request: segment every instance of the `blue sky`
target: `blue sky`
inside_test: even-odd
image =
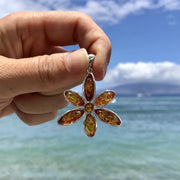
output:
[[[74,10],[83,12],[91,16],[96,22],[105,32],[109,37],[112,43],[112,55],[106,78],[100,85],[105,83],[105,87],[108,84],[118,85],[117,82],[121,84],[130,82],[149,81],[165,82],[169,83],[180,84],[180,0],[100,0],[97,1],[93,0],[53,0],[49,1],[45,0],[30,0],[26,1],[22,0],[0,0],[0,18],[10,13],[18,11],[33,10]],[[120,80],[115,83],[114,79],[119,79],[120,76]]]
[[[179,63],[180,61],[180,17],[180,11],[172,12],[164,12],[161,10],[152,10],[150,11],[144,11],[144,13],[137,15],[131,15],[111,27],[106,27],[104,28],[106,32],[109,36],[111,40],[113,49],[112,55],[112,59],[118,60],[122,62],[136,62],[141,61],[145,62],[149,61],[153,62],[168,61]],[[116,62],[112,62],[112,66],[116,65]]]

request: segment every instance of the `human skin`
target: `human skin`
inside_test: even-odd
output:
[[[82,83],[83,79],[86,75],[89,61],[88,54],[93,54],[96,56],[93,64],[93,72],[96,80],[102,80],[105,74],[109,62],[111,51],[111,44],[108,38],[99,26],[87,15],[79,12],[57,11],[46,11],[42,12],[20,12],[11,14],[1,19],[0,20],[0,117],[8,115],[12,113],[16,113],[20,119],[29,125],[37,125],[53,119],[57,116],[58,109],[64,108],[67,104],[63,94],[65,90],[72,88]],[[80,49],[72,52],[68,52],[60,46],[74,45],[79,44]]]

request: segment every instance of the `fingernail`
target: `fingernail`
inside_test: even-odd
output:
[[[89,59],[87,51],[83,48],[72,52],[67,55],[66,61],[66,65],[69,72],[74,73],[81,72],[88,68]]]
[[[105,77],[107,70],[108,64],[107,60],[106,62],[103,70],[103,79]]]

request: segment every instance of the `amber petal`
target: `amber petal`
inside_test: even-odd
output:
[[[96,131],[96,126],[97,128],[95,119],[91,114],[87,114],[87,115],[84,121],[84,129],[87,135],[87,136],[92,137],[95,135]]]
[[[104,106],[111,102],[115,96],[115,92],[111,91],[106,91],[104,92],[99,95],[98,95],[94,101],[94,105],[97,106]]]
[[[121,121],[119,117],[113,112],[109,110],[105,109],[95,109],[95,113],[99,119],[108,124],[115,126],[117,126],[121,125]]]
[[[63,116],[62,115],[58,121],[58,124],[63,125],[68,125],[73,123],[80,119],[83,115],[84,114],[84,110],[80,109],[76,109],[66,112]]]
[[[84,83],[84,87],[83,92],[84,90],[84,95],[87,101],[91,101],[94,97],[95,91],[95,83],[94,78],[92,73],[89,73],[86,77]]]
[[[75,106],[84,106],[85,103],[82,97],[77,93],[73,91],[69,90],[65,92],[65,95],[66,97],[69,101],[71,103]]]

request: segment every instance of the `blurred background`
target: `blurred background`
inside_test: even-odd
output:
[[[111,59],[105,79],[101,82],[97,82],[97,92],[106,89],[112,89],[116,91],[117,95],[115,100],[106,107],[117,113],[121,118],[123,123],[121,127],[115,128],[107,125],[97,120],[98,127],[97,132],[94,138],[89,138],[83,133],[83,119],[72,125],[65,127],[60,127],[56,124],[57,119],[39,126],[31,127],[24,124],[14,115],[2,118],[0,121],[0,179],[5,180],[13,179],[24,180],[67,180],[71,179],[76,180],[146,180],[180,180],[180,174],[180,76],[180,0],[110,0],[53,0],[49,1],[43,0],[0,0],[0,18],[1,18],[13,12],[34,10],[35,11],[55,10],[78,11],[86,13],[103,29],[110,39],[112,44],[112,54]],[[58,112],[60,114],[73,107],[70,105],[66,108]],[[77,46],[66,47],[67,50],[73,50],[79,48]],[[78,86],[75,90],[80,91],[82,86]]]

